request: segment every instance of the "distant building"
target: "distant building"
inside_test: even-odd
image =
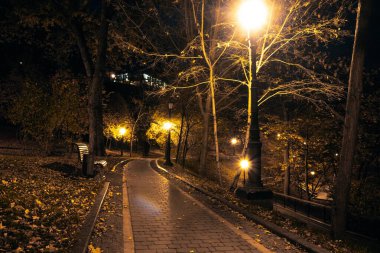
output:
[[[133,85],[134,86],[138,86],[143,84],[146,85],[158,88],[164,88],[167,84],[161,80],[157,78],[155,78],[147,74],[145,74],[133,75],[129,73],[125,73],[119,74],[112,73],[108,76],[112,81],[117,83]]]

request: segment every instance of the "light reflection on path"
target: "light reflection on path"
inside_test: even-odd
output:
[[[195,200],[180,190],[165,178],[150,168],[149,160],[135,160],[127,164],[127,169],[126,173],[128,193],[130,204],[131,220],[135,244],[136,252],[142,252],[148,250],[156,251],[181,252],[260,252],[240,236],[232,231],[223,221],[219,220],[208,211],[198,205]]]

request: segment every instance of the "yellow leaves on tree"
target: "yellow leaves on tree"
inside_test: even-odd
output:
[[[130,125],[132,125],[126,122],[116,123],[108,122],[105,127],[104,130],[105,134],[110,137],[114,138],[115,140],[130,141],[131,129]]]
[[[147,134],[148,139],[155,139],[158,144],[162,147],[164,147],[167,137],[168,132],[164,128],[164,124],[169,121],[167,115],[164,115],[158,112],[157,112],[153,115],[153,119],[149,129],[148,130],[146,136]],[[178,139],[178,135],[180,130],[180,126],[181,122],[179,118],[172,117],[170,121],[172,123],[171,130],[171,141],[175,143],[177,143]]]

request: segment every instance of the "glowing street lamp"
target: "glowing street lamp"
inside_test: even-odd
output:
[[[246,179],[245,175],[247,170],[248,170],[250,166],[250,162],[246,159],[244,159],[240,161],[240,167],[243,172],[243,180],[245,186],[246,183]]]
[[[127,131],[125,127],[120,127],[119,130],[118,130],[121,141],[120,149],[121,153],[121,156],[123,156],[123,141],[124,135],[125,135]]]
[[[170,153],[171,149],[170,145],[171,139],[170,141],[171,136],[170,135],[171,129],[173,126],[174,125],[170,122],[171,116],[171,111],[173,108],[173,103],[168,103],[169,115],[169,121],[164,123],[163,127],[168,132],[166,145],[165,156],[165,160],[164,165],[171,166],[173,166],[173,164],[171,161]]]
[[[268,15],[268,10],[264,1],[265,0],[243,0],[238,11],[238,19],[242,27],[247,33],[248,37],[249,53],[250,58],[249,61],[250,70],[249,87],[249,107],[248,109],[251,122],[249,129],[249,138],[247,148],[247,156],[252,164],[248,171],[248,179],[247,186],[263,188],[263,185],[261,179],[261,150],[262,144],[260,140],[260,134],[258,114],[258,94],[256,70],[256,42],[252,37],[252,33],[257,31],[265,25]]]
[[[267,22],[268,12],[267,6],[263,0],[247,0],[243,1],[239,8],[238,13],[238,18],[240,23],[244,29],[248,32],[252,31],[256,31],[262,28],[265,24]]]
[[[264,0],[242,0],[241,4],[238,10],[237,17],[241,26],[247,34],[249,59],[248,100],[248,115],[250,123],[248,131],[249,135],[247,146],[246,154],[245,154],[250,164],[247,166],[248,176],[247,183],[242,187],[238,187],[235,192],[236,195],[248,199],[268,199],[272,198],[273,194],[270,190],[263,187],[261,176],[261,152],[262,144],[260,139],[260,135],[258,111],[258,89],[256,71],[257,71],[256,60],[256,52],[257,44],[252,35],[264,26],[267,20],[268,14],[268,10]],[[246,165],[245,161],[240,165]]]
[[[230,142],[233,147],[233,155],[235,155],[235,146],[237,145],[238,141],[236,138],[232,138],[230,141]]]
[[[119,134],[122,138],[126,133],[126,128],[122,127],[120,128],[119,129]]]
[[[163,127],[166,131],[168,131],[172,128],[173,124],[170,122],[164,122]]]

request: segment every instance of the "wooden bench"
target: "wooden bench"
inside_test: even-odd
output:
[[[75,143],[73,144],[77,147],[78,153],[78,159],[81,164],[82,164],[82,169],[84,174],[87,175],[87,158],[89,154],[89,149],[86,143]],[[100,160],[98,161],[94,161],[94,165],[97,167],[99,167],[103,168],[107,166],[107,161],[105,160]]]

